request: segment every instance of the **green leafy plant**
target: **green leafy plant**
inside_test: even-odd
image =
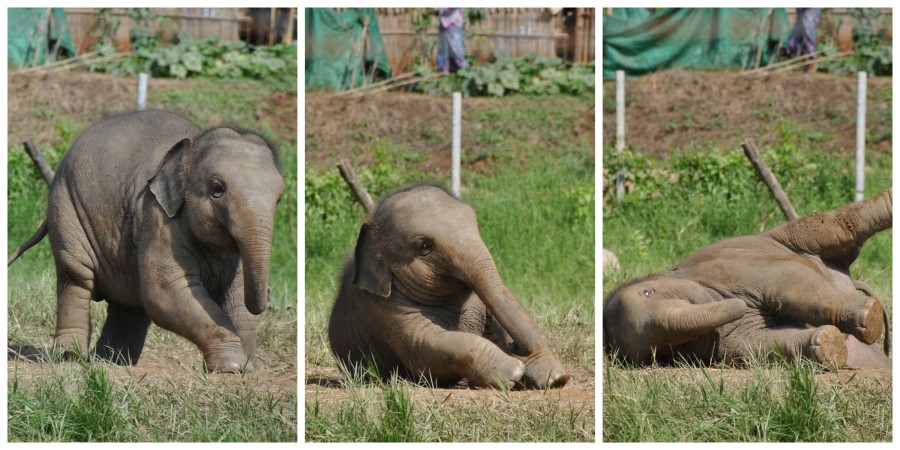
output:
[[[144,39],[141,46],[136,42],[131,54],[124,59],[100,62],[90,66],[91,70],[123,75],[134,75],[142,71],[156,77],[167,77],[184,78],[192,76],[205,76],[217,78],[238,78],[271,79],[296,84],[297,45],[279,44],[269,47],[253,47],[242,41],[223,40],[215,36],[203,39],[195,39],[184,33],[179,33],[173,44],[160,46],[154,39]]]
[[[853,45],[853,54],[846,58],[828,61],[817,64],[817,70],[842,75],[849,75],[863,70],[872,76],[892,76],[892,46],[887,34],[888,27],[875,27],[878,21],[887,20],[881,12],[870,8],[850,8],[847,13],[856,20],[852,31]],[[832,39],[825,39],[823,56],[828,56],[840,53]]]
[[[512,94],[533,95],[592,95],[594,91],[594,62],[581,65],[574,65],[557,58],[542,57],[534,55],[517,57],[500,57],[489,63],[474,65],[435,81],[420,83],[416,89],[432,95],[444,95],[454,92],[462,92],[468,96],[492,96],[499,97]]]

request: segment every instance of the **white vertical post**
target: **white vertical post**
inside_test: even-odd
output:
[[[617,139],[616,144],[616,148],[617,152],[621,152],[624,148],[625,144],[625,78],[623,70],[616,70],[616,135]]]
[[[451,188],[453,193],[457,198],[461,198],[460,190],[461,178],[460,172],[461,168],[461,92],[453,92],[452,139],[452,184]]]
[[[623,70],[616,70],[616,149],[617,153],[621,153],[625,146],[625,76]],[[616,175],[616,197],[618,204],[624,200],[624,177],[625,179],[624,169],[619,169]]]
[[[858,72],[857,120],[856,137],[856,166],[855,201],[860,202],[864,197],[864,176],[866,117],[866,92],[867,72]]]
[[[146,101],[147,91],[148,75],[145,73],[139,73],[138,80],[138,86],[137,109],[142,110],[146,109]]]

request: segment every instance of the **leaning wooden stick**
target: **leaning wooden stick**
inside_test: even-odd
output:
[[[355,195],[362,205],[366,208],[367,212],[371,212],[375,206],[371,197],[363,187],[359,181],[351,164],[348,160],[341,160],[337,166],[343,178],[351,188]]]
[[[40,172],[47,183],[51,184],[54,177],[54,172],[43,157],[39,149],[30,138],[25,142],[23,144],[27,153],[30,157]]]
[[[753,141],[748,139],[741,144],[745,154],[751,162],[772,193],[776,201],[784,214],[789,221],[797,220],[798,216],[787,196],[782,189],[779,183],[762,159]]]

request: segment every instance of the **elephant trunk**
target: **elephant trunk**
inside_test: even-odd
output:
[[[517,349],[521,352],[520,356],[526,356],[535,352],[546,349],[543,335],[537,323],[512,292],[502,282],[495,267],[478,276],[479,280],[472,284],[474,291],[484,302],[495,318],[503,327],[514,341]]]
[[[653,345],[679,345],[689,341],[694,337],[709,333],[719,327],[744,315],[748,308],[743,300],[736,298],[731,298],[715,302],[703,304],[691,304],[685,301],[683,305],[676,307],[667,304],[662,310],[653,314],[649,324],[651,340]]]
[[[269,295],[268,286],[268,278],[271,252],[272,230],[270,226],[255,226],[242,229],[242,235],[237,241],[243,269],[244,279],[244,300],[248,311],[255,315],[262,313],[267,308]]]
[[[467,254],[481,256],[456,263],[460,269],[459,278],[469,285],[487,307],[493,316],[513,339],[517,351],[521,352],[520,356],[525,356],[548,349],[539,326],[529,312],[525,309],[517,298],[502,281],[495,264],[483,242],[479,239],[473,239],[474,244],[481,248]]]

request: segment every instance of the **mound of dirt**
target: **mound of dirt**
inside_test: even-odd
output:
[[[643,154],[664,155],[714,143],[718,149],[737,148],[744,139],[753,138],[760,147],[778,143],[781,138],[779,132],[784,121],[790,120],[803,129],[814,133],[818,145],[825,151],[853,151],[855,143],[857,81],[855,77],[843,77],[824,74],[782,73],[759,75],[744,75],[738,72],[700,72],[672,70],[626,80],[626,145]],[[877,151],[891,151],[891,78],[869,78],[867,86],[867,149]],[[605,146],[614,146],[616,141],[615,82],[608,81],[604,83],[603,136]]]
[[[356,167],[370,165],[376,155],[370,149],[378,139],[390,137],[392,144],[404,146],[417,153],[415,166],[424,173],[449,171],[452,127],[452,98],[405,93],[382,93],[359,96],[336,96],[330,93],[307,92],[305,99],[305,155],[307,166],[317,170],[333,170],[336,163],[342,159],[351,159]],[[489,126],[475,119],[479,111],[530,108],[544,106],[549,109],[570,107],[572,103],[560,98],[537,99],[521,98],[464,98],[462,108],[462,148],[466,150],[479,148],[479,140],[474,136]],[[578,104],[584,111],[572,125],[573,140],[585,138],[594,141],[595,120],[594,107]],[[472,170],[482,169],[486,161],[476,159],[468,168]],[[540,140],[541,136],[522,134],[522,140]]]
[[[12,71],[8,75],[8,101],[9,145],[16,145],[30,138],[40,144],[60,141],[60,132],[53,125],[59,117],[76,117],[75,129],[83,129],[108,115],[136,109],[137,87],[137,78],[78,71],[34,73]],[[297,134],[297,94],[274,91],[269,98],[257,106],[255,113],[258,120],[269,119],[276,139],[283,141],[294,141]],[[189,80],[151,78],[148,82],[148,91],[152,93],[174,88],[181,89],[191,89],[195,84]],[[242,84],[238,81],[221,81],[225,86]],[[204,123],[198,125],[202,127],[213,125]]]

